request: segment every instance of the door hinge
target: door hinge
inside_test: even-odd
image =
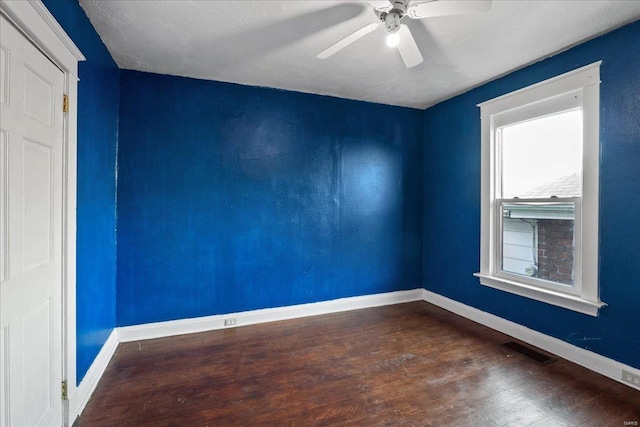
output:
[[[63,97],[63,111],[64,113],[68,113],[69,111],[69,99],[68,95],[64,94]]]
[[[68,398],[68,390],[67,383],[66,381],[62,381],[61,386],[61,390],[62,400],[67,400]]]

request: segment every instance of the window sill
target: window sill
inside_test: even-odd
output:
[[[587,300],[578,296],[566,294],[551,290],[536,287],[497,277],[480,273],[475,273],[474,276],[478,277],[482,285],[508,292],[525,297],[557,306],[592,316],[597,317],[600,308],[608,304],[598,301]]]

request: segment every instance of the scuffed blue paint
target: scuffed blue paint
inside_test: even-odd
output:
[[[118,219],[117,321],[120,326],[304,303],[414,288],[421,285],[421,259],[422,111],[262,88],[128,71],[122,71],[120,117]]]
[[[79,63],[78,103],[77,166],[77,274],[76,302],[77,381],[80,382],[115,326],[116,212],[116,162],[120,71],[77,2],[73,0],[43,0],[46,6],[86,57],[86,61]]]
[[[424,116],[424,210],[423,271],[425,288],[432,291],[640,369],[640,66],[640,21],[564,52],[426,110]],[[601,299],[609,305],[595,318],[482,286],[472,274],[479,270],[480,232],[480,114],[476,104],[594,62],[603,59],[601,74],[600,261],[600,279]]]

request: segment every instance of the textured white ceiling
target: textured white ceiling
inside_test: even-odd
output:
[[[82,6],[120,68],[196,78],[270,87],[415,108],[425,108],[499,76],[627,23],[640,19],[640,0],[572,0],[516,1],[494,0],[491,10],[486,13],[431,18],[417,21],[405,18],[425,59],[423,63],[411,69],[405,68],[397,50],[386,47],[384,28],[380,28],[326,60],[317,59],[316,54],[343,37],[371,22],[377,20],[369,3],[353,1],[290,1],[80,0]]]

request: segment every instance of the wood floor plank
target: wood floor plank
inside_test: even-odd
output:
[[[540,365],[501,345],[513,339],[424,302],[417,302],[159,339],[120,344],[76,426],[361,426],[557,426],[570,425],[593,426],[622,426],[624,422],[640,420],[640,392],[559,358],[550,364]]]

